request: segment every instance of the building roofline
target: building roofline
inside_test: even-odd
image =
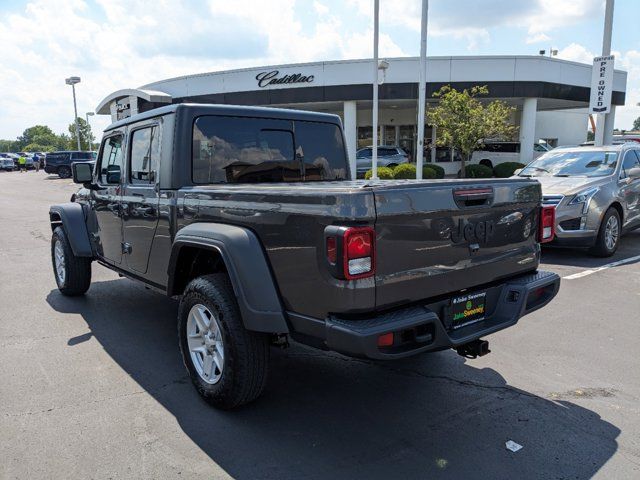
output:
[[[287,64],[265,65],[226,70],[217,70],[173,77],[149,83],[141,86],[140,89],[146,89],[162,83],[206,76],[239,73],[253,71],[260,69],[275,69],[299,67],[305,67],[319,65],[333,65],[355,63],[363,63],[372,62],[372,58],[362,58],[358,59],[334,60],[310,62],[303,62]],[[555,58],[538,55],[481,55],[477,56],[467,55],[462,56],[428,56],[426,61],[433,60],[477,60],[516,59],[540,60],[552,63],[558,63],[569,64],[584,67],[591,67],[590,64],[569,60]],[[419,61],[419,57],[415,56],[409,56],[405,57],[380,57],[388,61],[396,62],[405,61]],[[614,69],[614,72],[623,73],[628,73],[624,70]]]
[[[115,91],[105,97],[99,104],[96,109],[95,113],[100,114],[110,114],[110,105],[112,101],[121,98],[132,96],[136,96],[149,102],[162,103],[172,103],[172,96],[164,92],[146,89],[141,89],[129,88]]]

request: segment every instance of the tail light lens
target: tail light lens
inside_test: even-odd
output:
[[[350,280],[369,277],[375,275],[375,231],[370,227],[347,227],[329,226],[325,231],[326,258],[331,272],[335,277]]]
[[[546,206],[541,208],[540,214],[540,218],[538,236],[538,241],[541,243],[545,243],[549,242],[553,240],[555,236],[555,207]]]

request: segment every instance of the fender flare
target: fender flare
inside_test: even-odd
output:
[[[68,239],[74,255],[80,257],[94,257],[86,224],[82,205],[78,203],[69,202],[64,204],[53,205],[50,207],[49,214],[52,231],[61,223],[65,233]]]
[[[168,270],[168,286],[167,291],[170,295],[182,293],[174,291],[175,274],[178,267],[177,263],[181,248],[187,246],[218,251],[227,269],[240,310],[245,328],[249,330],[268,333],[288,333],[289,329],[284,312],[266,256],[259,240],[253,232],[243,227],[216,223],[193,223],[179,230],[174,239]]]

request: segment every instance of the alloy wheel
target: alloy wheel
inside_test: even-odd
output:
[[[617,243],[619,235],[619,224],[618,220],[615,215],[609,217],[605,226],[605,243],[608,250],[613,250]]]
[[[207,307],[201,304],[197,304],[193,306],[189,312],[186,324],[187,334],[187,341],[191,359],[194,367],[201,379],[210,384],[214,384],[218,382],[222,376],[224,365],[224,347],[221,328],[217,318]]]
[[[56,240],[54,248],[54,257],[56,274],[60,285],[64,285],[66,278],[66,266],[63,246],[61,240]]]

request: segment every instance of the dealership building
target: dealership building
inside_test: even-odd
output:
[[[197,74],[157,81],[137,88],[127,88],[110,93],[97,107],[96,113],[110,115],[114,121],[167,104],[186,103],[233,104],[291,108],[333,113],[342,117],[350,159],[355,159],[356,148],[373,144],[372,116],[371,59],[365,59],[270,66]],[[427,62],[427,110],[438,101],[431,95],[446,84],[459,90],[477,85],[487,85],[489,93],[485,100],[499,99],[516,108],[511,121],[518,126],[521,145],[531,145],[542,140],[553,146],[580,144],[586,140],[592,65],[541,56],[458,56],[454,57],[428,57]],[[419,66],[419,57],[387,58],[379,72],[379,144],[399,145],[415,155]],[[615,70],[613,79],[612,116],[616,106],[625,104],[626,72]],[[525,164],[532,159],[533,149],[520,148],[520,161]],[[426,125],[424,138],[433,140],[438,132]]]

